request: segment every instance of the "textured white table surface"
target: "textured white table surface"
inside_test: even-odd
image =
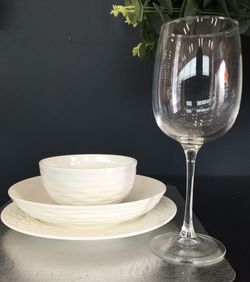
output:
[[[168,231],[179,230],[181,225],[183,216],[184,202],[176,188],[168,185],[167,196],[176,202],[178,210],[176,217],[168,224],[158,229],[145,234],[127,238],[110,240],[90,241],[68,241],[36,238],[28,235],[21,234],[6,227],[0,221],[0,282],[41,282],[46,281],[50,282],[57,281],[73,282],[78,281],[136,282],[185,281],[211,281],[215,282],[232,281],[235,279],[235,273],[229,263],[225,260],[215,265],[203,267],[183,266],[175,266],[167,263],[155,256],[150,250],[149,245],[152,238],[157,235]],[[207,233],[199,222],[195,217],[195,228],[197,232]]]

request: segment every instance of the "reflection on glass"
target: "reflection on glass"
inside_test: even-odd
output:
[[[191,114],[194,110],[198,113],[205,112],[209,110],[211,100],[209,96],[209,63],[208,65],[209,60],[208,56],[203,55],[202,50],[199,46],[196,56],[187,63],[182,70],[179,75],[180,87],[181,96],[187,96],[181,98],[181,102],[182,101],[186,103],[179,108],[181,109],[185,109],[186,114]]]

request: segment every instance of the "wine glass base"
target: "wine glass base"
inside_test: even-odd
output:
[[[214,264],[222,260],[226,252],[226,250],[223,244],[217,240],[213,238],[206,235],[200,234],[195,234],[198,236],[195,238],[185,238],[181,237],[179,233],[173,232],[159,235],[151,241],[151,248],[154,253],[161,258],[171,263],[178,264],[206,265]]]

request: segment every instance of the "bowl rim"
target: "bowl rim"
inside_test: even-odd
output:
[[[123,168],[128,167],[132,165],[136,166],[138,161],[134,158],[129,156],[122,155],[108,154],[70,154],[68,155],[58,155],[44,158],[39,161],[39,165],[40,169],[42,167],[48,169],[58,170],[69,171],[98,171]],[[82,156],[86,157],[90,156],[91,157],[99,157],[97,156],[104,157],[102,156],[109,157],[118,157],[128,161],[119,165],[103,167],[87,168],[74,167],[56,166],[46,164],[47,161],[53,159],[57,159],[71,157],[84,157]]]

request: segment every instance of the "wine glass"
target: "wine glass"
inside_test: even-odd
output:
[[[171,232],[157,236],[151,242],[151,248],[154,253],[167,261],[172,263],[207,264],[215,263],[223,259],[226,250],[222,243],[215,239],[205,235],[195,233],[193,225],[192,213],[194,176],[196,157],[199,150],[205,142],[212,140],[222,135],[230,129],[234,123],[240,107],[242,80],[242,68],[241,47],[238,22],[230,18],[215,16],[196,16],[177,19],[164,24],[161,29],[155,60],[153,87],[153,109],[156,121],[161,130],[167,135],[180,143],[184,150],[186,158],[186,197],[184,221],[180,233]]]

